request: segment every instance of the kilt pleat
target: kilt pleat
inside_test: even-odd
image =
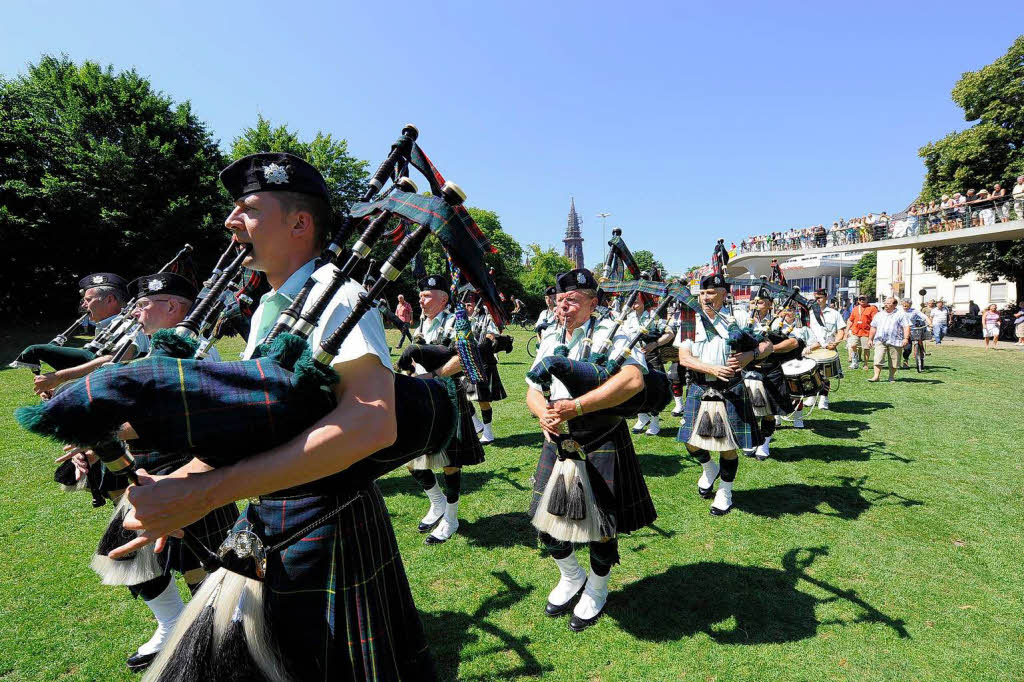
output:
[[[729,423],[736,443],[740,448],[749,449],[758,446],[762,440],[758,424],[742,381],[737,381],[734,385],[722,391]],[[677,435],[677,441],[684,443],[688,441],[695,427],[702,397],[707,390],[706,386],[690,383],[687,387],[687,393],[684,408],[684,420]],[[765,381],[766,389],[770,382]]]
[[[597,505],[605,515],[609,517],[617,533],[629,533],[652,523],[658,516],[641,471],[626,422],[620,419],[618,424],[598,447],[586,456],[587,468]],[[545,441],[534,478],[534,486],[529,510],[530,518],[534,516],[557,459],[557,446],[553,442]]]
[[[500,377],[497,364],[488,364],[483,364],[484,380],[475,384],[475,391],[469,395],[469,399],[475,402],[496,402],[504,399],[508,397]]]
[[[267,620],[290,674],[300,680],[433,680],[436,676],[418,612],[415,607],[388,513],[375,483],[344,499],[333,496],[266,498],[248,508],[236,528],[250,527],[269,545],[289,537],[336,507],[353,499],[333,520],[308,532],[281,552],[269,556],[265,586]]]
[[[461,382],[457,382],[457,397],[459,408],[460,425],[458,433],[453,437],[445,451],[449,461],[449,466],[458,467],[471,466],[485,462],[485,455],[483,446],[480,442],[472,422],[472,416],[466,393]],[[407,428],[422,428],[424,425],[412,425]]]

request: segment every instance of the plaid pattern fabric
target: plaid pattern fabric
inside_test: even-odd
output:
[[[269,555],[264,586],[267,621],[291,675],[297,680],[432,680],[436,675],[418,612],[415,607],[387,510],[375,483],[347,497],[313,496],[264,498],[248,507],[236,525],[236,530],[251,529],[269,545],[283,541],[332,510],[354,499],[331,521],[308,532],[280,552]]]
[[[610,520],[617,533],[627,533],[635,531],[655,521],[657,514],[641,471],[627,425],[624,420],[618,417],[618,422],[609,434],[607,428],[600,428],[596,434],[608,433],[604,440],[586,456],[587,469],[597,504]],[[557,458],[557,445],[545,440],[537,467],[529,514],[532,519],[546,487]],[[574,437],[582,443],[589,444],[586,435],[574,432]]]
[[[742,381],[738,381],[728,389],[721,391],[725,399],[725,405],[733,435],[739,447],[745,449],[755,448],[762,440],[759,427]],[[687,395],[684,407],[684,420],[677,435],[677,441],[686,443],[695,427],[702,397],[708,388],[695,384],[688,384]]]
[[[793,408],[793,401],[785,381],[785,376],[779,364],[768,371],[753,370],[752,372],[744,372],[744,377],[749,373],[762,380],[772,414],[788,414]]]

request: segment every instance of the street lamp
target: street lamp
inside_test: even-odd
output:
[[[602,261],[606,260],[606,255],[607,243],[605,230],[606,228],[606,218],[613,214],[606,212],[602,212],[597,214],[598,217],[602,219],[602,243],[603,247],[602,252]]]

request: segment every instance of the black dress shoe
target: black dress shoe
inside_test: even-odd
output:
[[[575,632],[581,632],[595,624],[603,613],[603,609],[590,619],[584,619],[580,618],[574,614],[570,620],[568,625],[571,630]]]
[[[731,504],[729,507],[723,510],[712,506],[709,510],[709,513],[714,516],[723,516],[729,513],[733,507]]]
[[[708,499],[714,496],[714,491],[713,484],[712,482],[712,486],[708,488],[702,488],[698,486],[698,493],[703,499]]]
[[[586,586],[585,582],[574,595],[565,603],[561,605],[556,605],[548,601],[545,608],[545,614],[550,617],[557,617],[563,615],[571,610],[583,592]]]
[[[129,669],[133,672],[139,672],[148,668],[159,652],[147,654],[140,654],[137,650],[133,655],[128,658],[126,662]]]
[[[443,517],[443,515],[433,522],[428,524],[426,523],[419,523],[418,528],[418,533],[427,533],[433,530],[439,523]]]
[[[674,417],[682,417],[684,414],[684,410],[678,410],[678,411],[674,409],[670,414]]]

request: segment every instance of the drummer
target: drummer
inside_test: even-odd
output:
[[[772,333],[798,340],[802,355],[806,353],[807,346],[815,341],[813,335],[808,327],[804,326],[795,308],[791,306],[782,309],[779,316],[773,322],[771,328]],[[815,396],[809,396],[803,399],[797,397],[793,398],[795,410],[791,416],[781,415],[782,420],[793,423],[793,428],[804,428],[803,417],[803,408],[814,404]]]
[[[828,298],[828,293],[825,288],[815,290],[814,299],[820,309],[820,317],[812,313],[810,321],[810,330],[815,340],[807,350],[812,351],[821,348],[831,351],[836,351],[839,343],[846,337],[847,327],[846,323],[839,311],[827,306]],[[831,388],[828,379],[823,376],[823,388],[818,397],[818,409],[829,410],[829,403],[828,394]]]

